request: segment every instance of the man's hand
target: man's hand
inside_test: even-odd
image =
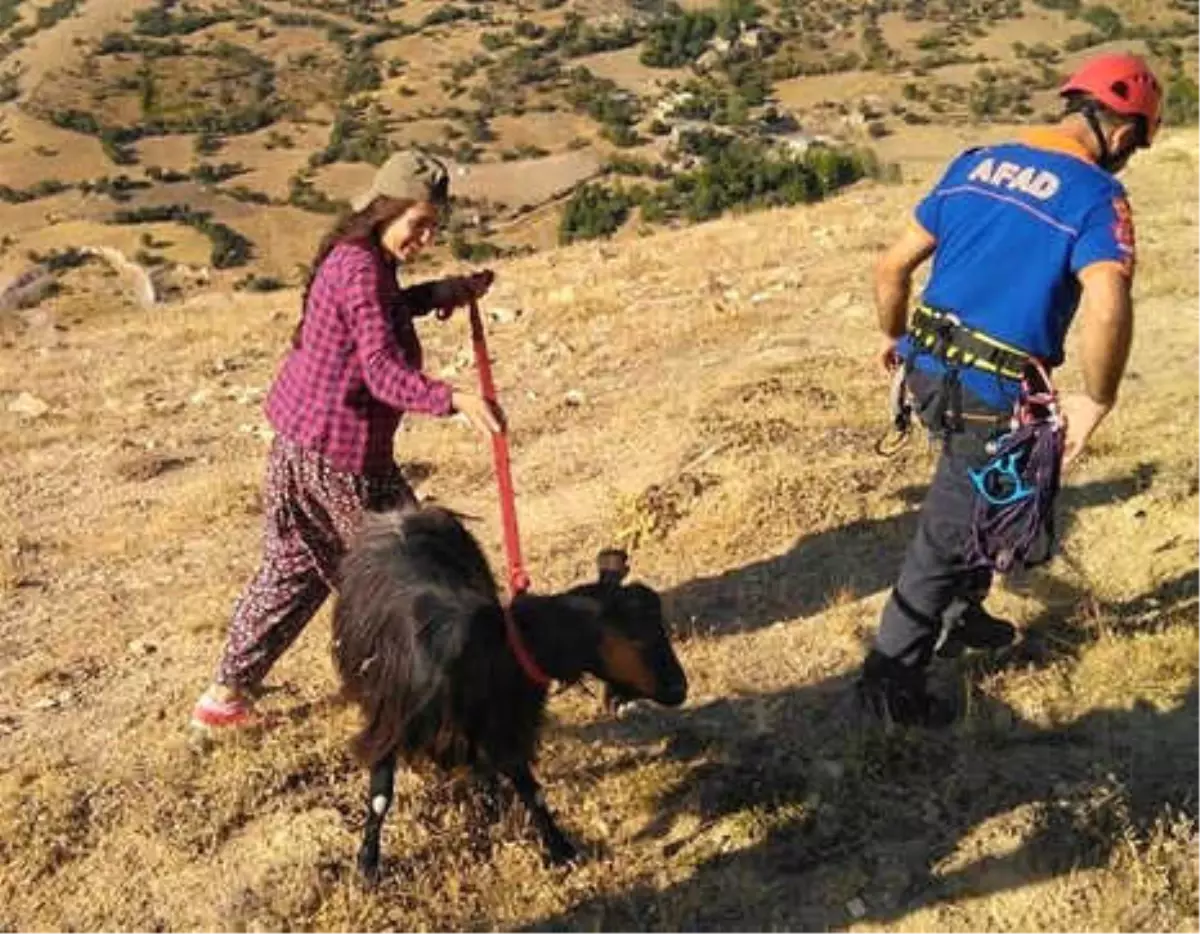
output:
[[[1081,359],[1085,393],[1066,396],[1059,405],[1066,423],[1064,467],[1071,465],[1083,452],[1092,434],[1114,406],[1131,347],[1133,320],[1129,278],[1122,264],[1104,261],[1092,264],[1081,270],[1078,276],[1082,289],[1079,315],[1081,327]]]
[[[1092,434],[1111,410],[1111,406],[1098,403],[1085,394],[1072,394],[1064,397],[1060,403],[1060,414],[1065,423],[1065,438],[1063,466],[1068,467],[1082,454]]]
[[[897,349],[898,344],[900,339],[884,336],[881,340],[876,359],[882,370],[887,375],[894,374],[897,369],[903,365],[903,359]]]

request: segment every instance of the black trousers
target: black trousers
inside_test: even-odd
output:
[[[983,603],[993,580],[989,569],[969,566],[965,553],[971,527],[975,493],[967,468],[981,468],[990,458],[985,445],[1006,431],[1011,411],[991,408],[962,388],[963,430],[950,435],[945,441],[930,488],[920,510],[917,531],[908,548],[899,577],[883,612],[875,644],[876,651],[909,667],[923,668],[930,663],[945,618],[962,609],[955,604]],[[932,432],[941,433],[940,416],[946,390],[942,378],[915,371],[907,379],[918,416]]]

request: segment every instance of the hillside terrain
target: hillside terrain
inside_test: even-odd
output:
[[[805,35],[828,42],[818,60],[857,53],[854,68],[773,80],[774,107],[794,110],[803,132],[866,145],[900,170],[840,183],[815,203],[646,221],[644,199],[606,239],[555,245],[575,194],[535,170],[554,164],[568,188],[617,152],[667,166],[669,147],[615,145],[611,126],[566,106],[543,119],[533,104],[563,91],[523,81],[524,113],[486,64],[456,80],[449,70],[472,55],[508,56],[539,41],[521,21],[556,30],[575,12],[596,32],[662,14],[616,0],[564,3],[242,3],[0,3],[0,37],[16,97],[1,106],[0,184],[22,192],[56,179],[71,188],[0,206],[4,273],[18,275],[34,249],[55,275],[36,305],[0,309],[0,929],[309,930],[1197,930],[1198,474],[1198,131],[1174,126],[1124,174],[1138,222],[1137,333],[1124,396],[1062,493],[1063,554],[1045,569],[1001,582],[990,605],[1021,627],[1020,643],[999,656],[938,663],[938,688],[960,696],[964,717],[951,731],[886,734],[859,722],[849,692],[914,523],[934,459],[920,439],[889,460],[872,451],[886,424],[886,381],[876,373],[869,267],[949,156],[974,141],[1007,139],[1051,101],[1031,96],[1032,114],[977,115],[912,99],[906,84],[972,86],[979,63],[920,64],[920,55],[986,56],[991,68],[1016,67],[1013,45],[1064,44],[1100,24],[1037,4],[880,4],[868,23],[853,4],[768,4],[760,19],[784,37],[787,17],[828,17],[779,42],[766,64],[806,60]],[[358,887],[353,868],[367,781],[345,749],[356,719],[336,698],[325,609],[268,678],[273,729],[205,746],[188,735],[187,715],[214,668],[234,599],[259,562],[262,475],[270,433],[260,408],[299,312],[296,270],[331,217],[312,204],[345,195],[371,166],[339,157],[310,169],[343,105],[328,79],[346,44],[393,23],[389,37],[370,45],[382,86],[360,92],[396,144],[449,104],[441,80],[498,91],[492,133],[461,181],[538,188],[545,205],[479,204],[480,224],[446,232],[525,254],[493,258],[498,283],[485,303],[500,393],[509,416],[524,546],[536,589],[550,591],[590,577],[598,548],[627,547],[636,576],[661,590],[692,695],[678,712],[638,706],[613,719],[585,686],[553,696],[539,771],[551,806],[587,857],[571,871],[544,869],[518,807],[487,831],[476,829],[477,805],[459,784],[404,772],[385,834],[385,878],[374,892]],[[410,418],[397,438],[397,457],[420,494],[465,512],[498,571],[502,565],[490,452],[460,423]],[[194,106],[237,115],[270,104],[272,121],[250,132],[217,131],[221,149],[201,159],[195,132],[116,137],[54,126],[49,114],[75,106],[109,127],[142,126],[146,57],[158,119],[185,121]],[[665,70],[639,61],[652,38],[579,56],[593,75],[648,98],[695,79],[691,63]],[[1179,75],[1195,75],[1194,40],[1158,36],[1195,17],[1194,4],[1114,2],[1126,45],[1180,46]],[[429,370],[468,387],[475,383],[465,320],[421,323]],[[208,103],[179,85],[194,74],[148,52],[100,52],[107,34],[214,50],[195,79],[214,95]],[[188,218],[114,224],[114,213],[187,203]],[[270,89],[247,54],[215,51],[223,41],[271,63],[312,54],[310,69],[272,67]],[[222,270],[210,251],[238,243],[219,224],[253,242],[253,258]],[[199,164],[239,161],[251,171],[211,184],[191,178]],[[150,308],[137,298],[144,268],[174,290]],[[83,246],[118,249],[137,269],[61,252]],[[502,150],[528,143],[550,154],[505,162]],[[462,269],[447,248],[419,273]],[[1060,381],[1078,386],[1073,345]],[[625,183],[610,173],[593,183],[619,193]],[[847,103],[820,126],[823,100]],[[241,183],[270,203],[226,193]],[[484,33],[516,37],[488,51]],[[893,103],[931,118],[906,122]]]
[[[932,460],[919,442],[891,461],[870,450],[884,423],[884,386],[874,372],[866,268],[921,189],[866,181],[821,205],[777,210],[612,245],[582,244],[504,263],[490,308],[498,381],[511,418],[520,511],[535,585],[548,591],[585,577],[598,547],[629,546],[638,576],[662,589],[693,693],[679,713],[642,708],[615,722],[581,691],[554,697],[542,767],[551,803],[589,858],[571,874],[543,870],[516,813],[483,839],[468,833],[473,809],[444,784],[408,775],[387,833],[388,876],[374,895],[357,889],[351,869],[365,779],[344,752],[354,716],[335,702],[323,613],[272,675],[266,709],[281,719],[271,733],[197,751],[183,724],[220,648],[232,600],[258,561],[259,498],[266,432],[259,406],[296,315],[295,290],[260,297],[219,291],[149,313],[124,299],[100,270],[72,270],[65,291],[7,326],[0,366],[0,515],[5,546],[0,567],[0,926],[16,928],[577,928],[1196,929],[1197,591],[1196,199],[1197,136],[1172,132],[1127,178],[1139,216],[1138,334],[1125,397],[1064,493],[1065,555],[1047,570],[1000,587],[993,604],[1022,625],[1022,644],[1002,657],[944,666],[938,678],[966,693],[966,719],[950,734],[884,737],[856,725],[846,694],[910,531]],[[481,518],[472,526],[500,567],[490,458],[469,430],[413,418],[398,440],[398,455],[421,492]],[[464,321],[424,327],[433,369],[471,383]]]
[[[1038,120],[1055,112],[1054,88],[1082,57],[1105,48],[1131,48],[1149,56],[1171,88],[1170,121],[1195,119],[1197,6],[1194,0],[1114,0],[1109,6],[1070,0],[885,0],[875,3],[722,0],[676,4],[653,0],[505,0],[456,2],[352,0],[130,0],[2,0],[0,21],[0,286],[34,267],[56,273],[78,261],[78,247],[111,247],[145,270],[161,298],[187,297],[214,281],[257,292],[299,283],[321,232],[387,153],[403,145],[424,145],[453,163],[457,206],[447,225],[444,252],[475,263],[620,230],[631,235],[717,216],[728,207],[811,200],[853,179],[905,160],[910,130]],[[818,150],[848,152],[856,162],[848,171],[832,169]],[[737,179],[765,172],[774,180],[751,198]]]

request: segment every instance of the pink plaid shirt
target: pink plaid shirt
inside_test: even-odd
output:
[[[384,474],[393,468],[393,438],[405,411],[442,416],[452,414],[451,387],[422,373],[422,349],[413,324],[414,316],[426,311],[403,306],[394,266],[366,244],[345,243],[336,245],[319,268],[308,295],[299,343],[287,356],[266,401],[267,418],[278,433],[302,447],[322,454],[338,469],[358,474]]]

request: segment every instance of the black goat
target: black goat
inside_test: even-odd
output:
[[[574,848],[555,823],[531,770],[550,678],[570,682],[589,672],[604,681],[610,697],[618,699],[648,698],[672,707],[686,700],[687,683],[663,625],[660,597],[647,586],[621,584],[629,569],[624,552],[601,552],[598,581],[554,596],[521,595],[505,610],[480,546],[452,512],[427,506],[370,516],[358,541],[344,560],[333,622],[333,656],[347,698],[362,708],[366,723],[352,745],[357,758],[371,769],[366,825],[358,865],[369,879],[378,873],[381,827],[392,800],[396,761],[426,758],[445,769],[468,767],[494,790],[498,776],[506,776],[531,815],[549,862],[562,863],[574,858]]]

